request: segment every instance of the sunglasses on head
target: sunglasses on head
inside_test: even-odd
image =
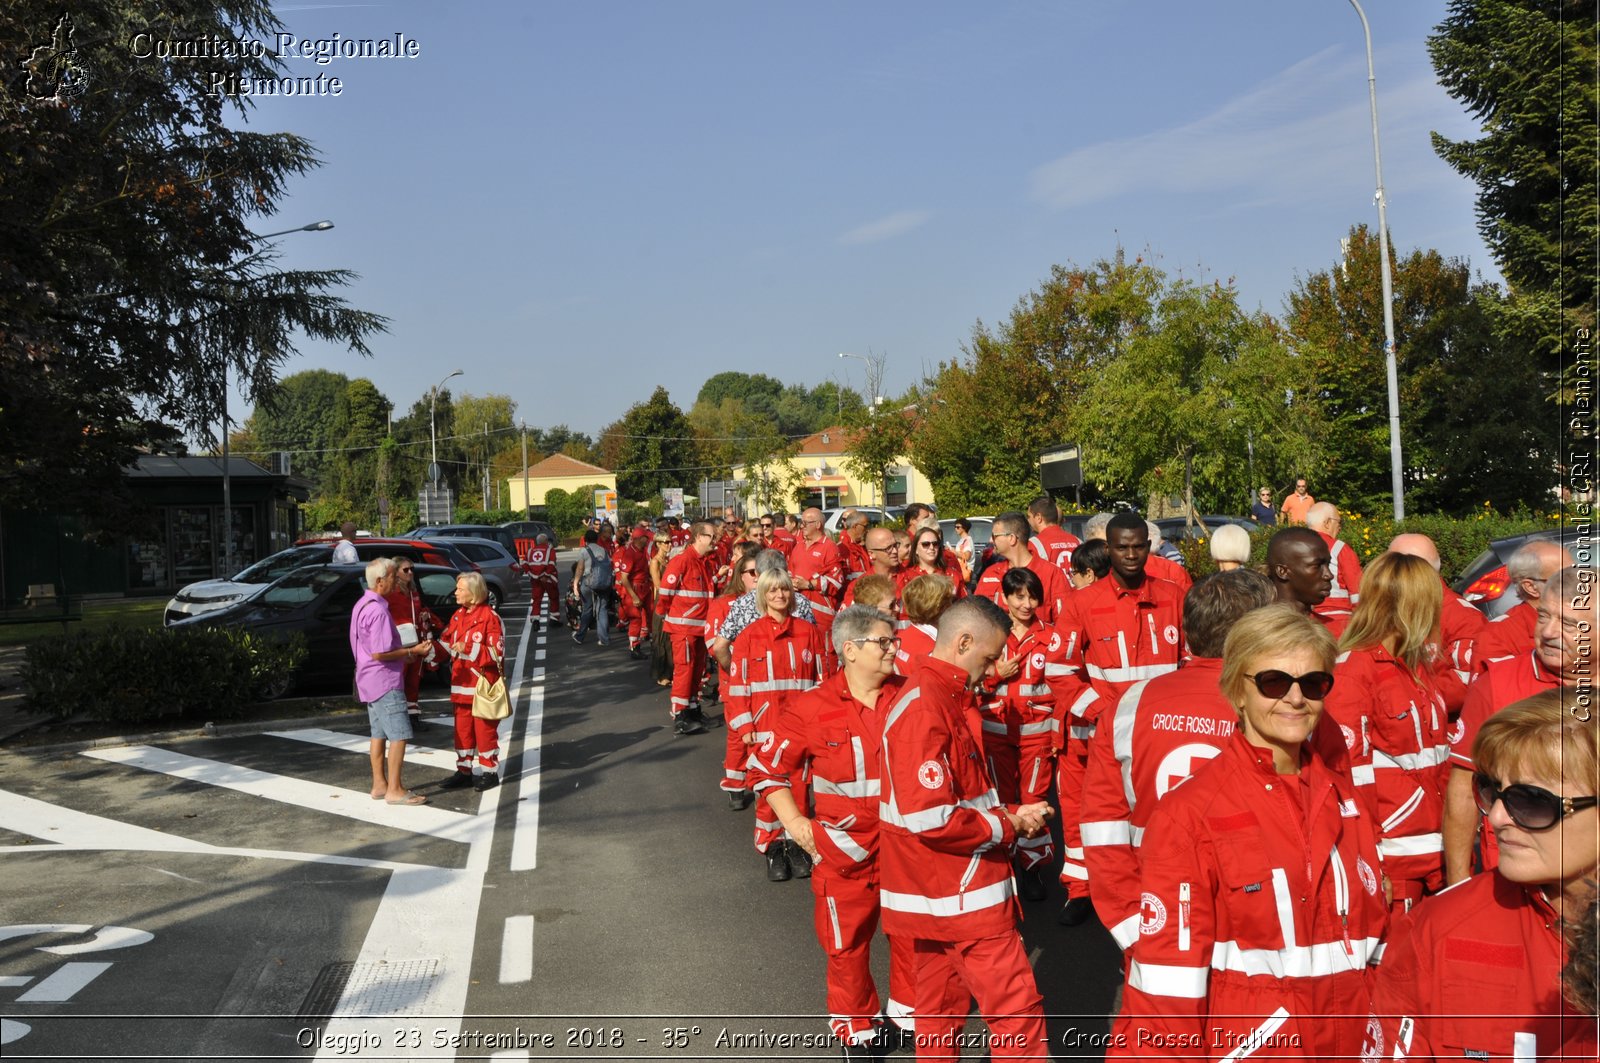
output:
[[[1517,784],[1501,787],[1496,780],[1485,774],[1474,774],[1474,788],[1477,804],[1483,814],[1487,816],[1497,801],[1502,804],[1508,816],[1517,827],[1530,831],[1541,831],[1550,829],[1567,816],[1600,803],[1600,799],[1594,796],[1574,798],[1560,796],[1542,788],[1526,784]]]
[[[1287,696],[1291,687],[1298,684],[1304,697],[1313,700],[1321,700],[1330,692],[1334,684],[1334,676],[1326,671],[1313,671],[1295,677],[1281,670],[1271,669],[1244,676],[1253,682],[1256,688],[1264,697],[1279,699]]]

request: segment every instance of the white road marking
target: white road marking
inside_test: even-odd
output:
[[[499,980],[501,984],[513,984],[531,981],[533,973],[534,943],[534,917],[530,915],[509,916],[505,921],[501,946]]]
[[[157,868],[148,868],[157,873],[200,885],[204,885],[200,881],[168,870]]]
[[[69,962],[39,982],[31,989],[17,998],[17,1003],[66,1002],[113,965],[108,962]]]
[[[320,728],[308,728],[286,731],[265,732],[268,736],[310,743],[367,756],[369,751],[370,738],[359,735],[347,734]],[[455,758],[454,751],[414,745],[408,741],[404,758],[406,763],[451,772],[455,771]]]
[[[544,709],[545,689],[542,679],[543,669],[538,669],[539,677],[529,689],[525,702],[526,717],[518,771],[520,799],[517,803],[509,862],[510,871],[533,870],[537,865],[537,843],[540,814],[542,759],[542,721]]]
[[[536,651],[534,655],[534,661],[542,661],[546,659],[546,650],[542,648]]]
[[[10,975],[0,976],[0,987],[20,987],[32,981],[32,976]]]
[[[454,841],[467,842],[472,834],[473,817],[434,806],[390,806],[384,801],[372,801],[367,791],[353,791],[148,746],[134,746],[87,750],[81,755],[231,790],[287,804],[387,827]]]

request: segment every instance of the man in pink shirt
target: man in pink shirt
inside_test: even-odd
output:
[[[404,789],[401,779],[405,747],[413,732],[407,710],[404,683],[404,660],[409,657],[423,657],[431,645],[425,639],[406,649],[402,644],[385,596],[396,587],[393,560],[379,557],[366,566],[367,588],[353,609],[349,635],[355,666],[355,685],[358,698],[367,705],[371,727],[370,756],[372,775],[371,797],[395,805],[425,805],[427,798]]]

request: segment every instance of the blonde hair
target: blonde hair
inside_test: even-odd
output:
[[[908,582],[903,589],[901,596],[907,618],[917,624],[934,624],[952,603],[954,592],[949,577],[931,574],[916,577]]]
[[[755,590],[757,607],[760,614],[765,615],[767,608],[767,598],[770,590],[780,588],[790,590],[791,595],[787,612],[792,616],[794,609],[793,580],[787,570],[780,568],[763,571],[758,579]]]
[[[489,596],[486,582],[480,572],[466,572],[457,576],[457,585],[465,584],[468,590],[469,597],[474,605],[486,602]]]
[[[884,575],[870,574],[859,577],[853,585],[853,602],[887,610],[895,600],[897,590],[893,578]]]
[[[1389,651],[1417,674],[1426,663],[1427,645],[1437,637],[1442,609],[1442,586],[1438,574],[1426,559],[1403,553],[1384,553],[1362,574],[1361,598],[1339,643],[1340,651],[1373,647],[1392,641]]]
[[[1223,645],[1223,661],[1220,688],[1231,705],[1238,706],[1243,699],[1248,675],[1256,670],[1257,663],[1263,658],[1307,649],[1318,657],[1322,670],[1331,672],[1337,655],[1332,637],[1325,628],[1288,603],[1278,602],[1249,611],[1232,624]]]
[[[1600,715],[1593,711],[1592,695],[1572,688],[1543,691],[1499,710],[1483,724],[1473,744],[1472,757],[1476,769],[1495,778],[1514,780],[1523,773],[1547,779],[1568,781],[1592,794],[1600,793]]]

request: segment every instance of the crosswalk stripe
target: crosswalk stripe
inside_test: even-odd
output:
[[[146,746],[129,746],[82,751],[84,756],[228,789],[279,802],[396,829],[469,844],[474,836],[473,817],[432,806],[390,806],[385,802],[371,800],[368,792],[349,790]]]
[[[305,742],[366,756],[369,752],[370,738],[337,732],[321,728],[306,728],[287,731],[264,732],[267,736]],[[445,750],[414,745],[408,741],[404,758],[406,763],[451,772],[456,770],[454,750]],[[453,723],[453,719],[446,718],[444,722]]]
[[[499,978],[500,984],[515,984],[531,981],[533,973],[534,917],[530,915],[509,916],[505,921],[502,940]]]

